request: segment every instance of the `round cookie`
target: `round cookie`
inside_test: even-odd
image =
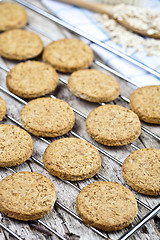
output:
[[[43,55],[43,60],[48,63],[49,63],[57,70],[61,72],[67,73],[75,71],[79,69],[81,69],[86,68],[90,66],[93,60],[93,53],[90,47],[85,43],[78,39],[63,39],[50,43],[45,49]]]
[[[47,171],[53,175],[63,179],[68,180],[74,181],[83,180],[92,177],[100,170],[101,164],[101,160],[100,155],[97,149],[87,142],[80,139],[74,138],[64,138],[55,141],[50,144],[46,149],[43,155],[43,162],[45,167]]]
[[[88,101],[93,102],[107,102],[111,101],[115,99],[119,96],[119,86],[117,82],[113,77],[95,69],[89,69],[85,70],[80,70],[75,72],[70,75],[68,82],[68,87],[71,92],[76,96]]]
[[[127,184],[133,188],[134,190],[139,192],[143,194],[157,196],[155,195],[160,195],[160,150],[158,149],[149,148],[146,148],[135,151],[126,158],[123,164],[122,169],[122,175]]]
[[[31,101],[25,105],[21,111],[20,115],[22,123],[22,124],[26,130],[33,134],[37,136],[48,137],[55,137],[60,136],[67,133],[67,132],[71,130],[74,124],[75,118],[73,110],[70,108],[69,104],[64,101],[59,99],[45,98],[39,98]]]
[[[24,130],[18,127],[13,125],[1,124],[0,127],[0,167],[9,167],[18,165],[24,162],[29,159],[32,154],[33,150],[33,141],[30,135]]]
[[[2,121],[5,116],[6,112],[6,105],[4,100],[0,97],[0,121]]]
[[[16,28],[19,28],[25,25],[26,25],[27,21],[27,15],[25,10],[18,5],[13,3],[6,2],[2,2],[1,4],[0,2],[0,31],[4,31]]]
[[[24,60],[36,57],[37,56],[41,53],[43,49],[43,45],[42,41],[39,36],[35,34],[35,33],[20,29],[14,29],[0,34],[0,55],[8,59],[19,60]]]
[[[86,130],[91,137],[96,141],[105,145],[112,146],[116,146],[125,145],[130,143],[137,139],[139,137],[141,130],[141,125],[138,117],[135,113],[128,109],[124,107],[117,105],[112,105],[106,104],[108,105],[101,106],[97,108],[90,112],[86,120]]]
[[[79,194],[76,200],[76,209],[79,216],[85,223],[104,231],[112,231],[119,230],[127,226],[133,221],[136,216],[138,212],[137,203],[135,198],[131,191],[125,187],[117,183],[111,182],[107,182],[99,181],[90,184],[83,188]]]
[[[159,124],[160,124],[160,85],[154,86],[155,85],[151,86],[147,86],[140,88],[136,89],[131,95],[130,100],[130,109],[136,113],[139,117],[142,120],[148,123]]]
[[[15,66],[11,69],[7,75],[6,81],[8,89],[15,94],[23,98],[33,98],[42,96],[49,93],[55,89],[58,83],[58,75],[54,69],[48,64],[36,61],[29,61],[21,63],[20,63]]]
[[[18,172],[20,173],[15,173],[4,178],[0,183],[0,211],[10,217],[20,220],[26,221],[38,219],[42,217],[48,213],[52,210],[56,199],[56,195],[55,188],[52,182],[46,177],[36,172]]]

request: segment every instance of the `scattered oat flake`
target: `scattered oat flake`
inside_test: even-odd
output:
[[[126,21],[130,26],[140,30],[141,31],[147,31],[145,32],[149,35],[158,34],[159,36],[160,30],[160,17],[159,13],[156,12],[150,9],[149,9],[138,7],[127,5],[121,4],[117,4],[113,9],[113,13],[114,17],[120,21]]]
[[[101,24],[104,29],[108,33],[111,40],[117,44],[121,44],[122,46],[122,50],[124,51],[128,48],[134,48],[134,52],[130,53],[131,54],[138,52],[146,52],[149,56],[153,55],[160,56],[160,41],[159,39],[149,38],[144,38],[139,35],[128,30],[124,27],[119,24],[114,20],[108,17],[108,15],[104,14],[96,14],[95,17],[97,21]],[[146,20],[145,17],[141,19],[142,18],[135,14],[134,19],[136,23],[137,19],[135,18],[138,18],[140,22],[143,20],[147,24],[145,25],[149,30],[151,26],[148,26],[148,21],[152,21],[156,28],[160,33],[160,18],[158,15],[159,21],[159,23],[155,24],[151,19],[153,18],[151,17]],[[153,11],[146,9],[145,10],[148,14],[146,16],[150,16],[149,13]],[[153,15],[157,16],[157,13],[153,12]],[[130,9],[134,8],[135,10],[135,7],[129,6]],[[128,12],[129,16],[130,12]],[[144,24],[143,27],[144,29]]]

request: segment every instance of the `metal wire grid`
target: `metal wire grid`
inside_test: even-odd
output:
[[[127,78],[123,75],[119,73],[111,68],[107,66],[101,62],[95,59],[94,60],[93,62],[96,63],[94,64],[108,71],[113,74],[131,84],[134,86],[139,87],[139,86],[134,84],[129,78]],[[51,40],[56,40],[51,37],[51,36],[43,32],[39,29],[33,25],[29,24],[27,26],[28,28],[37,32],[43,35]],[[160,136],[159,136],[142,126],[141,125],[141,129],[150,135],[158,140],[160,140]],[[119,99],[120,98],[126,102],[129,103],[130,101],[128,98],[122,95],[119,95]],[[76,109],[72,109],[81,116],[85,118],[87,118],[88,117],[84,114],[80,112]],[[58,79],[65,84],[66,85],[67,85],[67,81],[61,77]],[[1,65],[0,68],[4,69],[6,71],[10,71],[6,67]],[[100,103],[100,105],[105,105],[105,103]],[[54,98],[56,97],[52,95],[53,99]],[[17,98],[18,100],[18,97]]]
[[[118,77],[119,77],[125,81],[133,85],[134,86],[139,87],[139,86],[135,84],[128,78],[116,71],[109,67],[103,63],[95,59],[93,60],[94,64],[113,74]],[[42,35],[48,38],[53,41],[55,41],[55,39],[46,33],[42,31],[38,28],[31,24],[28,24],[27,27],[32,30],[37,32]],[[159,136],[142,126],[141,125],[141,129],[153,137],[160,141],[160,136]],[[130,101],[128,98],[122,95],[119,95],[119,97],[127,103],[131,102]],[[65,84],[66,85],[67,85],[67,81],[61,77],[58,79]],[[78,113],[78,110],[75,109],[76,113],[77,113],[85,118],[87,117],[82,113]],[[7,71],[9,70],[2,66],[3,69]],[[100,105],[105,105],[105,103],[100,103]]]
[[[153,137],[158,140],[160,140],[160,136],[157,135],[149,130],[142,126],[141,125],[141,129]],[[72,106],[73,111],[82,117],[86,119],[87,117],[87,116],[73,107]],[[124,96],[122,95],[119,96],[119,97],[126,102],[129,103],[130,100]],[[17,100],[24,104],[28,103],[27,102],[21,99],[17,96],[15,96],[13,97],[18,99]],[[61,77],[60,76],[59,80],[66,85],[67,85],[67,81]],[[0,64],[0,68],[1,68],[7,72],[10,70],[4,66]],[[57,98],[53,95],[49,95],[53,98],[55,99]],[[4,91],[6,91],[7,94],[9,91],[5,89],[1,90]],[[106,68],[102,66],[104,65],[105,67],[104,63],[101,67],[101,68],[105,69]],[[105,103],[98,103],[101,105],[105,105]],[[136,147],[134,148],[138,150],[138,147],[134,146]],[[13,96],[11,92],[10,94]],[[134,147],[133,143],[132,146]],[[95,61],[97,61],[96,59]],[[34,28],[35,30],[35,27]]]
[[[119,51],[105,44],[91,36],[71,25],[66,22],[63,21],[49,13],[29,3],[24,0],[15,0],[15,1],[32,10],[49,19],[60,25],[73,32],[76,33],[81,36],[102,47],[103,48],[117,55],[134,64],[158,77],[160,77],[160,73],[149,67],[133,59]]]
[[[138,224],[131,230],[125,235],[121,238],[119,239],[123,240],[128,238],[132,234],[136,231],[147,221],[152,217],[160,210],[160,206],[158,206],[154,209],[152,209],[147,205],[138,199],[136,201],[144,207],[151,211],[145,218],[141,220],[139,224]],[[51,228],[42,221],[40,220],[38,220],[38,222],[58,236],[58,237],[63,240],[67,238],[65,238],[60,234],[52,228]],[[67,208],[62,204],[57,201],[56,200],[56,204],[60,207],[62,208],[78,220],[82,221],[81,220],[79,217],[70,210]],[[109,157],[116,162],[121,165],[122,165],[122,162],[118,159],[112,156],[100,148],[94,145],[100,152]],[[27,102],[20,98],[17,99],[17,96],[7,90],[6,90],[2,87],[0,87],[1,90],[5,92],[19,101],[24,104],[27,104]],[[108,237],[104,234],[96,229],[92,227],[88,227],[90,228],[94,231],[101,236],[106,239],[108,239]],[[9,115],[6,115],[6,117],[19,126],[22,127],[20,123]],[[31,157],[31,159],[37,163],[42,167],[44,168],[44,167],[41,161],[40,161],[34,157]],[[67,183],[78,190],[79,191],[81,191],[81,189],[76,186],[72,183],[68,181],[62,180],[66,183]],[[72,130],[71,133],[74,136],[86,141],[87,140],[83,138],[74,132]],[[97,177],[102,180],[107,181],[109,180],[99,174],[97,174]],[[50,144],[51,143],[47,140],[43,138],[39,138],[43,141],[48,144]],[[18,237],[14,233],[10,231],[10,233],[16,237]],[[137,149],[139,149],[139,148],[132,144],[133,147]],[[15,171],[10,168],[7,168],[11,171],[13,172]],[[51,96],[55,98],[53,95]],[[22,238],[18,238],[16,239],[20,239]],[[7,231],[6,227],[5,228]]]
[[[160,209],[160,205],[159,205],[154,209],[152,209],[148,206],[139,200],[137,198],[138,203],[145,207],[146,208],[151,211],[151,212],[134,227],[126,234],[119,239],[123,240],[122,239],[124,240],[128,238],[130,236],[136,231],[144,224],[154,216]],[[94,145],[101,153],[110,158],[121,165],[122,165],[122,162],[118,159],[112,156],[106,152],[102,149]],[[59,238],[64,240],[65,239],[62,235],[58,233],[52,228],[51,228],[45,224],[40,220],[37,221],[49,230],[56,234]],[[81,219],[75,214],[70,210],[60,203],[58,202],[56,202],[57,205],[62,208],[70,214],[77,219],[81,221]],[[11,93],[7,90],[2,87],[0,87],[1,90],[5,92],[19,101],[24,104],[28,103],[22,99]],[[18,239],[22,239],[21,238],[10,230],[5,226],[2,224],[0,224],[1,226],[2,227],[7,230],[14,236]],[[91,229],[99,234],[106,239],[108,239],[108,237],[104,234],[96,229],[95,229],[92,227],[90,227]],[[40,166],[44,167],[42,163],[37,159],[33,157],[31,157],[32,160],[39,164],[40,164]],[[79,191],[82,190],[76,186],[72,183],[68,181],[63,181],[69,184],[75,188]],[[7,116],[9,119],[20,126],[21,126],[21,124],[10,116]],[[72,135],[81,139],[86,140],[74,132],[72,130],[71,133]],[[87,117],[79,111],[75,109],[72,109],[81,116],[85,118]],[[107,179],[99,174],[97,174],[98,178],[105,181],[109,181]],[[39,138],[43,141],[48,144],[51,144],[46,139],[42,138]],[[99,62],[101,66],[102,67],[106,69],[106,67],[109,68],[103,64]],[[136,149],[140,149],[138,147],[133,144],[130,145]],[[0,67],[7,71],[9,70],[3,66]],[[66,84],[65,80],[64,79],[60,79],[62,82]],[[160,138],[156,134],[155,138],[159,140]],[[15,171],[10,168],[7,168],[11,171],[13,172]],[[122,96],[122,100],[124,98],[125,101],[125,98],[126,97]],[[151,131],[151,134],[154,138],[154,135]],[[56,98],[55,96],[51,95],[51,97]],[[149,131],[148,133],[150,134],[150,132],[148,129],[146,132]],[[97,61],[96,59],[95,62]]]

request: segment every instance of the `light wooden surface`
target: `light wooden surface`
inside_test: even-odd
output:
[[[75,219],[55,204],[54,210],[42,219],[47,224],[52,227],[68,239],[73,240],[97,240],[104,239],[82,223]],[[49,177],[55,185],[57,194],[57,200],[76,213],[75,208],[75,200],[78,194],[77,190],[60,180],[52,176],[45,170],[32,161],[28,161],[18,167],[12,168],[16,171],[37,171]],[[2,214],[0,216],[0,221],[19,235],[26,240],[53,240],[60,239],[53,234],[48,232],[41,233],[43,232],[37,229],[38,224],[36,222],[32,224],[14,220],[7,217]],[[43,31],[50,35],[52,39],[59,39],[73,36],[71,33],[50,21],[27,9],[29,22]],[[77,133],[96,145],[100,147],[107,152],[116,157],[123,162],[123,161],[134,149],[129,145],[121,147],[107,147],[96,143],[89,137],[85,130],[85,120],[76,114],[76,122],[73,131]],[[66,101],[73,107],[87,115],[94,108],[99,106],[98,104],[90,103],[79,99],[70,93],[66,86],[60,82],[57,89],[52,93],[57,97]],[[102,168],[101,166],[100,174],[104,176],[109,180],[121,183],[126,186],[121,174],[121,167],[111,159],[101,154],[102,160]],[[149,239],[156,240],[160,239],[160,236],[155,223],[154,219],[152,219],[133,236],[129,239],[143,240],[147,240]],[[7,107],[7,113],[19,121],[20,120],[19,113],[23,106],[23,105],[6,94],[0,91],[0,96],[6,101]],[[149,212],[142,205],[138,205],[139,209],[138,215],[132,224],[124,230],[108,234],[110,239],[115,240],[119,238],[139,221],[143,217]],[[148,147],[160,148],[159,142],[142,131],[140,138],[135,143],[139,148]],[[42,155],[47,145],[41,141],[36,137],[33,136],[34,144],[34,151],[33,156],[42,161]],[[144,196],[133,191],[135,196],[152,208],[158,204],[160,199],[159,197],[150,197]],[[117,78],[121,88],[121,94],[129,98],[134,89],[132,85],[128,84],[122,80]],[[12,240],[14,238],[1,228],[0,235],[0,240]],[[158,135],[160,135],[160,127],[142,123],[142,125],[146,127]],[[18,62],[10,61],[0,58],[0,63],[9,68],[13,67]],[[6,74],[5,70],[0,69],[0,85],[6,88],[5,80]],[[98,180],[95,178],[84,181],[75,183],[75,185],[81,188],[93,181]],[[0,168],[0,175],[1,179],[11,173],[8,170]],[[118,98],[113,104],[119,104],[128,107],[128,104],[127,104]],[[51,42],[51,40],[39,34],[44,42],[44,46]],[[30,1],[28,1],[43,8],[39,1]],[[10,120],[4,119],[3,123],[13,124]],[[105,71],[97,67],[93,63],[92,67]],[[67,79],[68,75],[60,75]]]

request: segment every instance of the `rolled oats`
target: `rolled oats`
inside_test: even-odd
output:
[[[104,14],[96,14],[95,17],[96,19],[102,26],[107,32],[112,41],[118,44],[122,45],[122,51],[124,51],[128,48],[133,48],[133,52],[130,52],[129,56],[130,55],[136,52],[146,52],[148,56],[149,55],[155,55],[160,56],[160,40],[152,38],[144,38],[139,35],[128,30],[124,27],[122,26],[114,20],[110,18],[109,17],[108,15]],[[142,27],[145,31],[148,27],[148,31],[152,30],[150,28],[149,30],[147,23],[142,23],[141,29]],[[134,21],[136,25],[138,20],[138,19],[134,18]],[[159,22],[157,25],[160,23],[160,20]],[[152,24],[155,25],[155,23]]]

